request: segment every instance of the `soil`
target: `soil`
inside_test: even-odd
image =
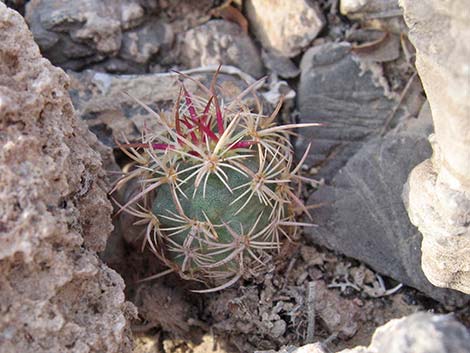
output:
[[[205,294],[192,293],[191,289],[197,289],[199,284],[182,280],[171,274],[162,278],[139,283],[139,281],[165,270],[149,251],[127,246],[122,261],[108,264],[122,275],[126,283],[126,295],[139,309],[140,320],[134,323],[133,330],[136,337],[136,353],[183,353],[221,352],[232,353],[274,349],[287,345],[301,345],[311,342],[321,341],[331,352],[360,345],[368,345],[375,329],[392,319],[401,317],[420,311],[440,313],[454,312],[457,318],[466,325],[470,325],[470,308],[457,309],[443,306],[410,287],[397,287],[398,283],[391,279],[382,277],[359,262],[334,253],[326,249],[304,243],[300,233],[298,239],[287,244],[267,273],[262,276],[245,280],[233,287],[220,292]],[[119,238],[119,227],[113,236]]]

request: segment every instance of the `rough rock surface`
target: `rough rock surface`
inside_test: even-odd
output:
[[[337,353],[447,353],[465,353],[470,351],[470,333],[463,325],[455,320],[452,316],[446,315],[435,315],[428,313],[421,312],[399,319],[395,319],[380,327],[376,330],[372,338],[371,344],[367,347],[359,347],[343,350]],[[327,351],[319,343],[315,343],[298,348],[292,347],[287,347],[277,352],[278,353],[326,353]],[[255,353],[276,353],[275,351],[259,351]]]
[[[235,66],[239,68],[243,71],[257,78],[261,77],[264,71],[259,52],[254,44],[248,34],[244,33],[241,27],[234,23],[222,20],[212,20],[204,24],[194,28],[180,35],[178,39],[178,45],[181,57],[179,58],[185,66],[192,68],[202,66],[222,64]]]
[[[299,130],[300,137],[297,141],[297,150],[300,156],[311,141],[312,150],[305,163],[310,167],[321,168],[318,177],[324,177],[328,183],[334,175],[363,145],[365,141],[379,135],[394,107],[397,103],[395,95],[391,94],[378,66],[371,63],[367,65],[351,52],[351,47],[349,43],[330,43],[313,47],[304,54],[301,64],[301,78],[299,83],[297,100],[301,123],[312,122],[325,124],[321,127],[307,128]]]
[[[293,57],[297,55],[315,39],[325,24],[325,19],[316,2],[305,0],[292,0],[288,1],[272,0],[248,0],[246,3],[246,12],[249,19],[251,28],[262,45],[267,49],[279,55],[289,57]]]
[[[334,177],[330,185],[324,185],[308,199],[310,204],[325,204],[314,211],[314,216],[318,227],[305,229],[311,240],[369,264],[373,269],[408,285],[419,289],[431,297],[443,302],[461,305],[467,302],[470,298],[454,291],[434,287],[425,277],[420,266],[421,256],[420,249],[421,235],[409,221],[401,198],[402,186],[412,168],[431,154],[431,148],[427,140],[426,131],[430,131],[430,116],[425,121],[403,129],[399,132],[391,131],[386,136],[373,139],[363,146]]]
[[[168,51],[173,46],[174,32],[186,30],[189,25],[194,25],[206,21],[211,4],[209,0],[201,0],[195,5],[187,0],[171,4],[166,4],[149,1],[125,0],[86,1],[79,2],[70,0],[32,0],[26,4],[26,19],[43,54],[54,64],[66,69],[79,70],[90,68],[98,69],[102,71],[126,73],[138,73],[147,72],[152,69],[156,56]],[[195,14],[187,16],[190,10]],[[186,16],[183,22],[180,18]],[[192,18],[199,17],[197,21]]]
[[[113,5],[113,0],[99,2],[89,1],[79,3],[72,1],[65,2],[53,0],[33,0],[28,3],[26,9],[26,17],[36,40],[44,54],[55,64],[60,64],[67,68],[78,69],[81,63],[76,60],[75,67],[70,59],[81,59],[81,62],[101,61],[107,55],[116,54],[120,49],[122,37],[120,18],[120,8]]]
[[[0,353],[21,352],[130,352],[130,345],[125,314],[129,308],[124,299],[124,284],[120,276],[101,262],[96,253],[102,251],[112,227],[110,219],[111,207],[106,196],[106,187],[98,151],[103,148],[96,139],[76,117],[67,91],[68,79],[63,71],[54,67],[42,57],[22,17],[0,2],[0,170],[0,317]]]
[[[405,11],[405,18],[410,27],[410,38],[416,47],[416,65],[431,107],[436,134],[432,137],[433,157],[417,166],[410,175],[404,194],[404,198],[411,219],[423,235],[422,252],[422,267],[429,280],[437,286],[453,288],[470,294],[470,135],[469,66],[470,46],[468,39],[470,28],[468,21],[468,2],[463,0],[448,2],[428,0],[419,2],[401,1]]]

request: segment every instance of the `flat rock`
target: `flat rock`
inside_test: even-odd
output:
[[[313,47],[304,54],[301,63],[301,75],[298,91],[297,100],[301,123],[314,122],[324,125],[320,127],[308,128],[299,130],[300,135],[297,141],[297,150],[300,158],[308,144],[312,143],[311,152],[306,161],[306,165],[310,167],[321,168],[318,177],[324,177],[328,183],[335,174],[363,145],[365,141],[379,135],[393,109],[397,103],[395,95],[390,93],[388,86],[381,73],[380,67],[373,63],[367,64],[351,52],[351,47],[349,43],[329,43]]]
[[[458,292],[433,286],[426,278],[421,269],[421,234],[410,222],[401,197],[402,189],[410,171],[416,165],[430,156],[431,150],[425,131],[430,129],[416,124],[417,130],[407,129],[399,132],[391,131],[384,137],[375,138],[366,143],[338,172],[329,185],[322,185],[308,200],[309,204],[325,204],[313,213],[317,227],[305,229],[310,240],[368,264],[376,271],[424,292],[429,296],[444,303],[462,305],[469,301],[470,297]]]
[[[178,37],[178,47],[182,64],[189,68],[193,68],[201,66],[221,64],[230,65],[237,67],[254,77],[259,78],[264,75],[264,70],[259,51],[258,50],[249,36],[235,23],[222,20],[211,20],[205,24],[201,25],[182,33]]]
[[[272,0],[247,0],[245,4],[250,26],[263,47],[279,55],[289,57],[293,57],[297,55],[315,39],[325,24],[325,19],[317,3],[312,1],[304,0],[292,0],[288,1]]]
[[[111,219],[112,208],[106,194],[108,189],[99,153],[106,149],[76,116],[67,89],[69,81],[65,73],[43,58],[23,18],[0,2],[0,261],[0,351],[29,353],[64,352],[88,352],[92,353],[131,352],[131,345],[126,317],[129,307],[125,301],[123,280],[117,273],[103,264],[96,253],[103,250],[112,228]]]

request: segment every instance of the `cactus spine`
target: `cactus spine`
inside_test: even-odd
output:
[[[120,208],[139,218],[137,224],[146,225],[145,242],[154,254],[183,278],[200,280],[217,287],[200,292],[218,290],[230,286],[243,276],[257,271],[266,266],[273,251],[279,251],[282,240],[288,235],[288,228],[302,225],[294,220],[294,208],[306,209],[296,195],[294,184],[298,185],[302,178],[298,175],[300,164],[293,168],[293,151],[287,132],[293,128],[314,125],[308,124],[275,125],[275,118],[281,107],[281,102],[270,116],[251,112],[241,99],[255,88],[253,84],[229,104],[225,104],[215,93],[216,73],[209,89],[203,86],[206,97],[201,97],[190,94],[182,83],[171,117],[156,113],[139,101],[157,120],[158,126],[157,131],[145,132],[141,143],[128,143],[121,145],[122,150],[133,160],[134,168],[119,181],[117,187],[127,184],[132,180],[140,189]]]

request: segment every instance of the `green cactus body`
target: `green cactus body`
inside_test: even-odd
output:
[[[273,251],[279,250],[283,238],[289,234],[286,228],[301,224],[294,220],[294,209],[299,207],[305,209],[296,195],[294,184],[299,182],[298,167],[293,169],[293,151],[286,130],[307,125],[293,125],[276,126],[273,122],[280,105],[271,116],[253,113],[241,103],[239,97],[225,106],[215,94],[215,75],[211,88],[207,90],[207,97],[194,97],[183,86],[176,101],[172,119],[154,113],[160,127],[158,133],[152,132],[144,134],[142,143],[121,145],[124,152],[134,160],[135,167],[117,184],[140,185],[140,189],[121,209],[139,218],[136,224],[146,225],[145,241],[156,255],[183,278],[200,280],[216,287],[207,291],[222,289],[234,283],[243,276],[257,271],[266,266]],[[139,182],[129,183],[132,179]]]
[[[160,230],[173,240],[177,245],[173,247],[167,246],[168,251],[167,255],[171,261],[175,262],[188,277],[194,277],[196,272],[201,272],[208,276],[214,271],[229,272],[239,271],[239,257],[235,255],[240,251],[243,241],[250,241],[249,237],[242,239],[247,234],[255,235],[260,233],[259,238],[264,241],[269,240],[270,234],[263,234],[263,230],[268,228],[273,207],[268,204],[264,204],[256,197],[251,197],[246,191],[250,189],[251,178],[229,168],[222,168],[223,173],[227,176],[227,183],[232,192],[213,174],[208,177],[205,190],[201,187],[195,190],[194,184],[190,181],[181,186],[181,190],[188,198],[181,197],[179,201],[184,212],[184,217],[180,217],[168,185],[164,185],[157,191],[152,206],[152,211],[160,221]],[[197,252],[206,257],[204,263],[198,263],[197,259],[191,259],[184,262],[186,257],[183,250],[185,246],[191,250]],[[256,167],[255,159],[245,161],[245,165]],[[249,256],[247,250],[242,250],[245,256]],[[180,177],[188,177],[188,172]],[[192,220],[189,225],[187,220]],[[190,238],[191,233],[195,238]]]

